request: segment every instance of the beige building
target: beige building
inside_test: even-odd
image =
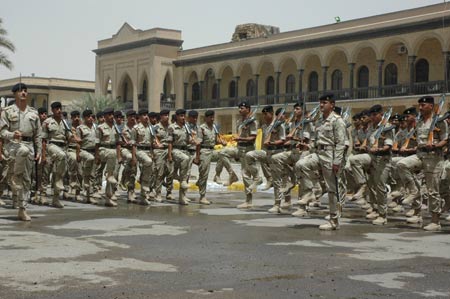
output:
[[[4,106],[7,104],[9,98],[14,98],[11,90],[14,85],[20,82],[22,82],[26,84],[28,88],[28,104],[36,108],[45,107],[50,111],[50,104],[55,101],[60,101],[64,107],[70,106],[71,103],[75,100],[80,99],[87,93],[95,93],[95,82],[91,81],[73,80],[57,78],[47,78],[30,76],[30,77],[13,78],[4,80],[0,80],[0,93],[1,105]]]
[[[182,40],[181,31],[156,28],[144,31],[136,29],[125,23],[115,36],[99,42],[96,51],[96,92],[105,94],[110,83],[113,97],[134,108],[145,107],[158,112],[162,107],[205,110],[213,107],[216,111],[216,119],[222,126],[222,132],[232,131],[237,115],[236,104],[245,98],[255,105],[281,105],[295,101],[297,97],[305,99],[310,107],[314,105],[320,95],[331,92],[340,101],[339,106],[351,106],[354,112],[377,103],[393,107],[398,113],[408,106],[416,104],[419,95],[428,94],[439,96],[448,90],[450,46],[450,8],[443,4],[429,6],[327,25],[281,33],[277,27],[248,24],[237,27],[231,42],[187,50],[181,50]]]

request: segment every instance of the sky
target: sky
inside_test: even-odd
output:
[[[227,0],[223,1],[205,0],[167,0],[163,1],[141,0],[26,0],[19,1],[0,0],[0,16],[3,20],[3,26],[8,32],[7,37],[15,44],[16,50],[14,54],[4,49],[0,50],[8,55],[14,66],[12,72],[0,65],[0,80],[20,76],[30,76],[33,72],[36,76],[86,80],[95,80],[95,54],[91,51],[97,48],[97,41],[109,38],[119,30],[125,21],[135,28],[144,30],[156,27],[182,30],[183,49],[188,49],[220,43],[229,42],[236,25],[246,23],[256,23],[277,26],[283,32],[334,23],[334,19],[337,15],[343,21],[439,3],[444,0],[316,0],[312,1],[300,0],[279,0],[275,1],[253,0]]]

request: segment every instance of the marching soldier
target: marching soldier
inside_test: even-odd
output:
[[[194,163],[199,164],[199,176],[196,184],[199,188],[200,198],[198,203],[209,205],[210,201],[206,197],[206,193],[207,181],[209,173],[211,161],[214,150],[214,146],[220,143],[218,131],[214,121],[215,112],[212,110],[207,110],[205,113],[205,123],[200,126],[198,132],[198,140],[200,144],[200,151],[197,151]],[[222,146],[224,143],[222,140]]]
[[[15,104],[4,108],[1,113],[0,118],[0,132],[1,137],[5,143],[4,147],[9,154],[12,161],[10,165],[12,173],[11,186],[19,207],[18,218],[23,221],[30,221],[31,217],[26,212],[27,199],[29,198],[32,178],[31,179],[32,169],[32,161],[35,160],[39,161],[41,154],[42,147],[41,142],[41,126],[37,112],[34,108],[27,106],[27,86],[21,82],[13,86],[12,91],[15,97]]]
[[[169,128],[169,110],[164,109],[160,111],[160,122],[154,126],[156,136],[155,136],[153,145],[154,151],[155,166],[156,170],[155,189],[155,200],[158,202],[162,202],[161,191],[165,178],[166,180],[166,199],[173,200],[172,194],[171,194],[173,187],[173,163],[167,163],[168,151],[168,146],[170,141]]]
[[[37,170],[39,178],[38,182],[39,186],[38,185],[39,196],[35,198],[35,203],[44,205],[48,204],[47,199],[47,187],[49,183],[51,168],[52,164],[49,158],[47,156],[47,162],[44,164],[39,162],[38,165]],[[43,123],[47,118],[47,108],[43,107],[39,108],[38,107],[38,111],[41,127]]]
[[[95,164],[95,179],[94,192],[93,197],[99,199],[101,198],[102,183],[103,175],[106,164],[105,163],[101,163],[99,164]],[[96,130],[98,127],[99,126],[105,122],[104,111],[100,111],[96,113],[96,118],[97,122],[94,122],[94,126]]]
[[[339,212],[338,199],[339,193],[337,189],[340,184],[339,183],[344,161],[346,133],[346,126],[342,118],[334,112],[335,102],[333,95],[325,95],[320,98],[320,110],[322,114],[315,125],[315,136],[314,141],[315,152],[303,158],[296,163],[296,169],[300,177],[300,184],[305,190],[305,196],[310,196],[313,192],[312,176],[316,170],[320,169],[322,173],[327,188],[330,212],[330,218],[326,223],[319,226],[320,230],[335,230],[339,228]]]
[[[86,198],[85,203],[98,204],[97,200],[91,196],[92,194],[95,182],[95,155],[95,147],[97,142],[96,135],[96,130],[94,126],[93,113],[91,110],[87,109],[82,112],[83,124],[77,127],[77,136],[81,138],[79,156],[77,157],[77,161],[81,161],[82,168],[83,186],[85,193]]]
[[[132,164],[135,164],[137,159],[141,168],[140,182],[141,186],[140,200],[140,204],[145,205],[150,205],[150,178],[152,170],[153,165],[152,156],[152,136],[150,130],[150,126],[147,109],[140,109],[138,112],[139,120],[139,124],[133,128],[132,133],[132,141],[134,146],[133,151]]]
[[[46,119],[43,124],[42,129],[42,163],[46,163],[46,157],[48,155],[53,164],[52,172],[53,180],[52,188],[53,187],[52,205],[57,208],[63,208],[64,206],[59,199],[60,195],[65,189],[63,179],[66,172],[67,154],[67,149],[66,144],[69,142],[76,141],[68,126],[68,125],[62,114],[62,106],[60,102],[53,102],[51,105],[52,113],[52,117]]]
[[[188,151],[188,146],[191,142],[191,136],[189,136],[186,127],[185,118],[186,110],[182,109],[178,109],[175,114],[176,116],[176,122],[170,125],[168,129],[169,136],[168,153],[168,163],[174,163],[174,169],[179,169],[179,179],[180,183],[179,196],[179,205],[188,205],[190,200],[187,198],[186,194],[189,187],[188,182],[189,170],[189,166],[191,158]]]
[[[133,148],[134,144],[133,137],[133,128],[135,128],[137,122],[136,118],[137,114],[135,110],[129,110],[126,114],[127,120],[122,130],[122,136],[128,143],[121,143],[121,150],[122,162],[124,167],[122,173],[121,179],[121,183],[125,188],[127,192],[127,202],[131,203],[135,202],[135,188],[137,168],[136,165],[136,157],[133,153]]]
[[[428,207],[432,217],[431,223],[424,227],[424,230],[431,231],[439,231],[441,227],[439,218],[441,213],[442,201],[439,191],[440,176],[443,169],[443,147],[447,145],[448,137],[448,127],[446,121],[435,122],[435,118],[439,117],[438,113],[433,113],[435,106],[434,98],[430,96],[424,96],[418,100],[420,112],[422,116],[418,123],[416,128],[417,136],[417,154],[405,158],[398,163],[399,170],[405,179],[405,183],[410,191],[409,197],[413,198],[412,205],[413,214],[406,214],[411,217],[407,221],[410,223],[422,223],[421,208],[422,201],[420,192],[414,181],[413,170],[423,168],[425,179],[425,184],[429,198]]]
[[[71,133],[78,138],[73,140],[69,144],[68,149],[67,160],[68,164],[67,170],[69,178],[70,192],[70,196],[76,200],[82,202],[80,194],[81,190],[82,177],[80,164],[78,163],[77,158],[80,154],[80,146],[78,142],[81,141],[78,136],[76,132],[77,128],[81,122],[80,115],[79,111],[75,110],[70,113],[71,117]]]
[[[106,121],[97,127],[97,140],[95,157],[97,166],[101,163],[105,163],[106,180],[105,197],[105,206],[112,207],[117,206],[117,203],[112,199],[117,181],[114,176],[116,163],[121,161],[119,134],[114,128],[114,109],[110,108],[106,108],[103,114]]]

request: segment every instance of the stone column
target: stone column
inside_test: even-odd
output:
[[[413,94],[415,93],[414,89],[415,73],[415,63],[417,56],[408,56],[409,74],[409,94]]]
[[[255,74],[254,77],[255,75],[255,102],[254,104],[258,105],[259,103],[258,94],[259,96],[259,74]]]
[[[199,81],[199,101],[202,101],[203,99],[203,91],[204,81]]]
[[[303,90],[302,87],[302,83],[303,79],[304,69],[299,69],[298,72],[298,94],[299,98],[303,98],[302,95]]]
[[[450,81],[449,74],[449,68],[450,52],[446,51],[447,52],[443,52],[444,58],[444,79],[444,92],[449,92],[449,79]]]
[[[217,80],[216,78],[217,90],[216,88],[217,92],[217,100],[216,98],[217,103],[220,104],[221,94],[221,80],[219,77]],[[219,106],[221,105],[219,105],[217,105]]]
[[[281,72],[277,71],[279,72],[274,73],[276,74],[275,85],[275,101],[276,99],[275,103],[279,104],[280,87],[280,78]]]
[[[377,96],[380,97],[382,96],[383,80],[383,68],[384,60],[377,60],[378,79],[378,85]]]
[[[349,68],[349,97],[350,99],[353,98],[354,80],[354,73],[355,63],[350,63],[348,64]]]
[[[326,92],[327,88],[327,73],[329,68],[328,66],[324,66],[322,67],[323,75],[323,92]]]
[[[240,77],[239,76],[235,76],[237,77],[234,77],[235,81],[235,98],[237,99],[239,95],[239,81]]]

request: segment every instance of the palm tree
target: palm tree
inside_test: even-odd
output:
[[[15,51],[15,47],[11,41],[6,38],[7,32],[2,26],[3,22],[2,18],[0,18],[0,65],[1,67],[2,65],[11,70],[13,66],[12,62],[11,62],[3,51],[1,51],[2,48],[5,48],[13,52]]]
[[[111,95],[99,95],[91,93],[86,93],[79,99],[72,101],[70,108],[72,110],[77,110],[81,112],[85,110],[85,109],[89,109],[96,113],[103,110],[108,107],[117,110],[123,110],[124,106],[123,102],[112,99]]]

